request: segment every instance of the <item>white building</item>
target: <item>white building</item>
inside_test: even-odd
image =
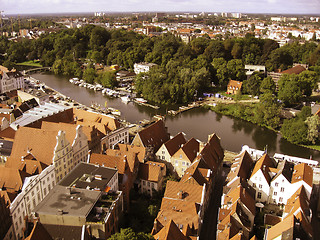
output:
[[[269,201],[270,203],[281,204],[285,204],[289,198],[290,198],[293,193],[291,187],[291,178],[293,167],[293,165],[286,161],[282,161],[278,163],[278,165],[277,169],[270,169],[270,172],[273,176],[273,172],[275,174],[272,179],[271,181],[270,188],[270,194],[269,192],[270,197]]]
[[[18,240],[23,236],[23,229],[25,226],[25,216],[30,216],[32,211],[42,200],[56,184],[55,177],[55,170],[53,165],[50,165],[41,172],[40,174],[29,177],[26,178],[23,185],[21,193],[19,193],[10,206],[10,213],[12,218],[14,234]],[[6,239],[11,239],[7,237],[10,230],[7,234]]]
[[[134,66],[134,71],[137,75],[138,74],[142,72],[147,72],[153,67],[157,65],[158,64],[152,63],[143,62],[139,63],[135,63]]]
[[[117,129],[107,133],[107,135],[102,138],[101,141],[101,148],[103,152],[107,149],[112,148],[110,149],[114,149],[115,146],[120,143],[121,144],[129,144],[129,128],[127,127],[124,127]]]
[[[0,80],[0,93],[10,92],[10,91],[24,88],[24,79],[23,75],[19,72],[15,71],[17,72],[2,72],[2,77]]]
[[[256,191],[256,198],[255,196],[256,201],[261,202],[267,202],[269,197],[271,178],[270,173],[270,169],[268,168],[274,168],[274,164],[271,158],[266,154],[264,154],[256,163],[248,182]]]

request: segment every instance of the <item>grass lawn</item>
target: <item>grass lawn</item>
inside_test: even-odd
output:
[[[29,60],[31,61],[27,61],[20,63],[15,64],[18,65],[27,66],[38,67],[42,67],[42,64],[41,66],[40,61],[35,60],[37,61]]]
[[[312,149],[320,151],[320,145],[302,145],[302,146]]]

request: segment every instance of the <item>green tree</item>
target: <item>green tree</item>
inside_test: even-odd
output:
[[[246,78],[244,66],[242,62],[242,60],[238,59],[233,59],[229,61],[228,61],[227,65],[228,75],[229,78],[235,80],[239,80],[241,81],[245,79]]]
[[[283,124],[280,131],[281,131],[282,136],[289,141],[295,144],[304,144],[308,143],[308,128],[307,124],[303,121],[297,118],[293,118],[295,119],[286,119]]]
[[[318,115],[314,115],[312,116],[311,116],[306,119],[306,123],[308,127],[308,129],[307,140],[313,144],[315,144],[319,139],[320,121],[320,119]]]
[[[265,93],[269,91],[269,92],[274,93],[275,93],[276,89],[276,85],[272,78],[271,77],[267,77],[263,79],[260,85],[260,91],[261,93]]]
[[[215,83],[220,85],[221,86],[226,86],[229,80],[227,66],[227,62],[225,59],[221,58],[214,58],[212,62],[212,65],[215,72]]]
[[[300,101],[302,97],[302,93],[300,89],[297,76],[293,74],[292,75],[284,74],[280,77],[280,78],[278,82],[279,89],[278,94],[278,98],[282,101],[283,101],[286,106],[292,105],[297,103],[300,102]]]
[[[112,235],[109,239],[112,240],[152,240],[154,239],[152,235],[151,234],[147,234],[142,232],[136,233],[130,228],[125,228],[127,229],[122,229],[121,228],[120,233],[116,233]]]
[[[99,73],[98,80],[104,87],[113,88],[117,86],[117,82],[116,77],[114,72],[111,72],[108,71],[104,72],[100,74]]]
[[[256,106],[254,110],[254,118],[255,120],[258,124],[268,126],[274,129],[280,128],[279,127],[281,122],[280,120],[280,116],[281,106],[274,95],[270,92],[265,92],[267,93],[262,94],[260,98],[260,101]]]
[[[84,71],[83,76],[84,80],[88,83],[93,84],[96,77],[96,73],[95,69],[89,67]]]
[[[310,71],[304,71],[298,75],[298,84],[302,93],[303,94],[307,96],[311,96],[312,92],[312,90],[316,88],[317,84],[317,80],[318,76],[317,76],[316,72]]]
[[[248,93],[249,94],[256,96],[260,94],[260,87],[262,80],[261,74],[257,73],[259,72],[254,72],[248,79],[243,81],[243,83],[244,91]]]

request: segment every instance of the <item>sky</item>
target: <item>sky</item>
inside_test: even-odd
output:
[[[320,0],[0,0],[0,11],[4,11],[3,15],[10,14],[45,13],[94,12],[143,12],[147,11],[158,12],[173,11],[186,12],[230,12],[253,13],[307,14],[320,15]]]

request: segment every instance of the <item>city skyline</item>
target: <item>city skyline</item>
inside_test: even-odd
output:
[[[160,12],[230,12],[253,13],[297,14],[313,14],[320,15],[320,0],[310,0],[307,2],[300,0],[230,0],[221,1],[213,0],[163,0],[155,1],[129,0],[117,1],[113,0],[106,2],[102,0],[18,0],[0,0],[0,11],[3,11],[3,15],[10,14],[29,14],[52,13],[69,13],[92,12]]]

